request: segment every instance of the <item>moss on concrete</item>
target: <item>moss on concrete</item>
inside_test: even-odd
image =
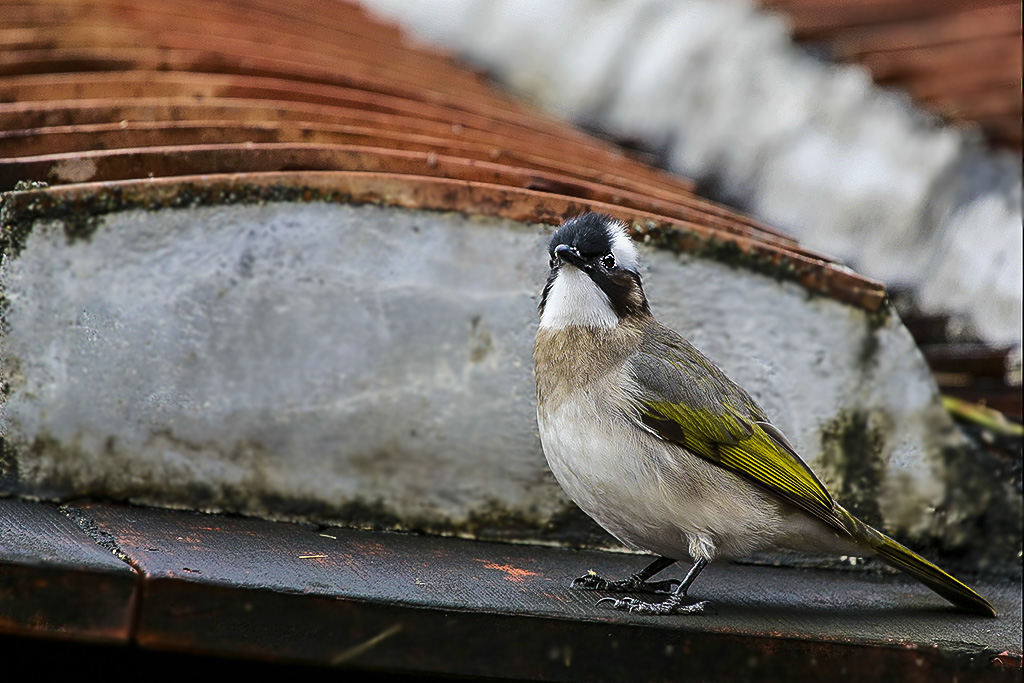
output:
[[[633,224],[632,229],[634,234],[642,236],[643,242],[652,246],[676,252],[685,251],[702,258],[716,261],[735,268],[741,268],[765,275],[779,282],[799,282],[800,274],[795,264],[788,258],[774,258],[762,253],[742,249],[735,241],[715,238],[676,227],[666,227],[649,221],[643,224]]]
[[[1024,505],[1020,454],[990,448],[982,435],[967,431],[968,445],[963,448],[946,448],[942,451],[947,483],[945,500],[936,508],[931,533],[933,541],[958,565],[988,572],[1008,572],[1019,577],[1022,567],[1021,540],[1024,535]]]
[[[881,526],[882,516],[878,500],[886,466],[882,453],[882,437],[872,426],[868,415],[857,410],[838,416],[822,428],[822,449],[820,463],[833,493],[843,505],[859,518],[873,526]]]
[[[340,203],[356,203],[346,194],[309,187],[244,185],[207,185],[184,182],[161,194],[132,193],[119,186],[114,186],[86,195],[78,195],[72,200],[59,193],[26,190],[7,194],[0,210],[0,248],[7,257],[17,257],[36,221],[42,219],[59,221],[63,224],[68,241],[89,240],[99,226],[101,217],[112,212],[136,209],[154,211],[171,208],[183,208],[276,202],[321,201]]]
[[[0,464],[9,463],[10,467],[0,472],[0,493],[18,495],[29,493],[18,479],[18,462],[45,463],[46,474],[32,473],[31,496],[59,502],[92,495],[97,490],[104,491],[103,499],[111,502],[254,516],[281,521],[309,522],[369,529],[407,531],[478,538],[484,540],[541,542],[577,547],[619,547],[619,543],[569,501],[557,514],[545,516],[538,511],[514,510],[492,502],[461,519],[445,519],[432,516],[397,515],[392,506],[381,500],[326,501],[310,498],[286,497],[269,493],[266,485],[250,486],[254,473],[242,481],[209,483],[194,479],[172,486],[126,473],[122,481],[105,481],[99,486],[88,478],[92,475],[72,467],[56,467],[53,463],[82,461],[85,456],[73,445],[62,444],[46,433],[22,444],[4,443]],[[221,455],[225,460],[235,462],[257,458],[262,450],[260,444],[244,443]],[[175,436],[168,430],[160,430],[152,437],[165,439],[176,448],[197,453],[205,449]],[[112,437],[104,445],[105,456],[118,458],[118,443]]]
[[[879,328],[869,327],[865,332],[860,345],[857,356],[858,363],[867,371],[871,369],[877,360],[878,353],[880,345],[877,333]]]

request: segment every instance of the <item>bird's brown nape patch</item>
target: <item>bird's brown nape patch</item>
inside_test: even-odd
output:
[[[589,273],[594,282],[601,288],[608,297],[617,315],[620,319],[643,317],[651,315],[649,304],[643,290],[641,279],[638,274],[628,270],[619,269],[612,272],[600,272],[596,271]]]

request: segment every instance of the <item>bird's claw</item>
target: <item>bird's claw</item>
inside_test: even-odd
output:
[[[607,602],[611,608],[633,613],[658,615],[681,614],[702,614],[709,604],[706,600],[692,604],[683,604],[681,599],[676,595],[662,602],[658,603],[645,602],[634,598],[621,598],[604,597],[597,601],[596,606]]]
[[[610,582],[594,574],[586,574],[586,575],[573,579],[570,585],[570,589],[583,590],[613,590],[610,586]]]

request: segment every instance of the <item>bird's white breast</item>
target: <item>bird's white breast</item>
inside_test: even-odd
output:
[[[614,392],[584,389],[556,406],[544,406],[538,410],[540,434],[549,467],[568,496],[600,525],[625,544],[673,558],[738,558],[768,546],[784,525],[772,500],[738,477],[646,431],[617,405]]]

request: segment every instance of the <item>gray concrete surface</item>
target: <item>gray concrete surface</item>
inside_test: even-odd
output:
[[[69,241],[60,220],[38,219],[19,254],[5,259],[0,286],[7,300],[0,361],[8,391],[0,411],[6,456],[0,491],[54,499],[88,495],[149,504],[552,541],[581,539],[573,509],[546,469],[535,428],[531,355],[539,291],[546,273],[546,228],[497,219],[379,207],[296,202],[113,212],[97,219],[90,236]],[[982,496],[964,496],[963,471],[954,466],[963,443],[939,404],[928,369],[896,316],[876,316],[744,269],[645,248],[646,280],[656,315],[695,341],[753,393],[842,501],[902,537],[963,550],[976,541],[979,518],[1008,503],[997,488]]]

